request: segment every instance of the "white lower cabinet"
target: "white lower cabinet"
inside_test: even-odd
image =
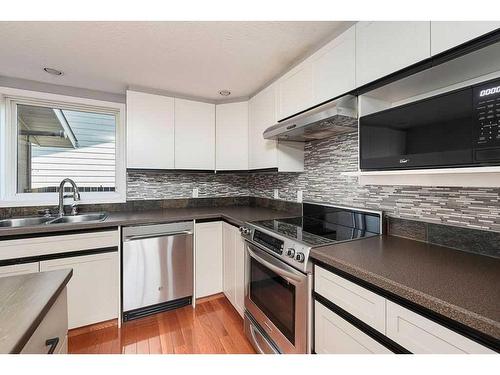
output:
[[[314,266],[314,291],[354,317],[362,321],[383,334],[389,339],[408,351],[417,354],[482,354],[494,352],[478,343],[395,303],[323,268]],[[379,353],[390,352],[386,348],[359,329],[352,325],[320,303],[316,301],[314,319],[315,349],[317,353]]]
[[[376,329],[385,335],[385,317],[386,311],[385,298],[374,293],[320,267],[315,266],[314,273],[315,291],[349,313]]]
[[[195,293],[197,298],[213,295],[223,291],[223,270],[222,235],[222,222],[218,221],[214,222],[198,223],[195,226]]]
[[[225,295],[242,317],[244,313],[244,270],[245,266],[244,261],[244,241],[239,232],[238,228],[227,223],[223,223],[223,266],[223,290]]]
[[[35,273],[39,271],[39,262],[34,262],[30,263],[18,264],[14,265],[2,266],[0,268],[0,277],[4,277],[18,275],[33,273]]]
[[[314,306],[315,310],[315,338],[314,340],[315,352],[319,354],[390,354],[392,352],[384,346],[324,306],[320,303],[316,301]]]
[[[387,336],[413,353],[418,354],[479,354],[494,353],[493,351],[424,317],[397,304],[387,300]]]
[[[119,288],[118,281],[119,263],[118,252],[109,252],[97,254],[50,260],[40,262],[40,271],[49,271],[61,269],[73,269],[73,275],[67,286],[68,294],[68,325],[70,329],[112,319],[118,318],[119,306]]]

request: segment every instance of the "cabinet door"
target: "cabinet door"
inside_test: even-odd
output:
[[[495,21],[431,21],[431,54],[434,55],[452,48],[480,36],[496,29],[500,27],[500,21]]]
[[[216,106],[216,170],[248,170],[248,102],[222,104]]]
[[[239,232],[237,228],[233,227],[233,229],[235,232],[235,305],[234,303],[236,309],[240,314],[243,317],[245,309],[244,306],[245,284],[245,243]]]
[[[132,91],[127,91],[127,168],[155,169],[174,169],[174,98]]]
[[[293,115],[312,106],[313,104],[313,72],[312,65],[307,61],[306,61],[285,74],[278,82],[278,119],[280,120]]]
[[[118,252],[105,253],[59,259],[49,260],[40,262],[40,271],[47,271],[73,268],[73,275],[67,286],[68,312],[68,326],[70,329],[108,320],[117,318],[119,314],[119,291],[118,278],[119,267]]]
[[[39,271],[39,262],[31,262],[33,263],[15,264],[17,265],[1,266],[0,269],[0,277],[4,277],[18,275],[33,273],[35,273]]]
[[[180,99],[175,98],[175,169],[182,169],[205,170],[215,170],[215,105],[213,104]]]
[[[223,260],[224,258],[223,265],[223,287],[224,293],[230,302],[235,306],[235,237],[234,232],[231,225],[223,222]]]
[[[392,352],[384,346],[370,337],[360,330],[315,300],[315,316],[314,323],[315,351],[319,354],[387,354]]]
[[[390,301],[387,301],[387,336],[413,353],[418,354],[481,354],[494,353],[493,351],[430,320],[401,306]]]
[[[312,56],[313,98],[313,104],[316,105],[352,90],[356,87],[355,76],[355,26],[353,26],[346,31],[320,50],[316,54]]]
[[[366,21],[356,23],[356,84],[358,87],[390,74],[417,62],[430,57],[430,22],[418,21],[406,21],[402,22],[388,21],[376,21],[370,22]]]
[[[385,328],[386,302],[385,298],[347,280],[320,267],[315,265],[314,268],[314,290],[318,293],[357,318],[381,332],[385,335]]]
[[[195,227],[195,251],[196,255],[195,270],[196,298],[203,297],[223,292],[223,262],[222,239],[222,222],[209,222],[207,223],[198,223]]]
[[[267,140],[263,138],[263,131],[276,123],[276,85],[271,85],[252,98],[249,102],[249,169],[277,168],[277,145],[275,141],[271,140]]]

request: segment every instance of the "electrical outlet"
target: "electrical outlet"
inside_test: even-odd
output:
[[[274,199],[279,199],[279,191],[278,189],[274,189]]]
[[[298,190],[297,193],[297,201],[298,203],[302,203],[303,199],[303,192],[302,190]]]
[[[198,188],[193,188],[192,195],[193,198],[198,198],[199,192]]]

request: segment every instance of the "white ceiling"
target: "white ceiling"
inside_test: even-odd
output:
[[[227,99],[218,94],[219,89],[228,89],[232,91],[230,98],[250,96],[269,81],[284,72],[289,66],[344,30],[351,22],[211,22],[0,22],[0,75],[122,94],[127,87],[146,87],[211,100]],[[53,77],[43,71],[43,67],[51,67],[64,71],[64,76]]]

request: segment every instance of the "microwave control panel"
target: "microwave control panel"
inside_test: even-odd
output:
[[[500,80],[474,87],[473,93],[474,97],[474,107],[476,124],[475,141],[475,148],[500,147]]]

